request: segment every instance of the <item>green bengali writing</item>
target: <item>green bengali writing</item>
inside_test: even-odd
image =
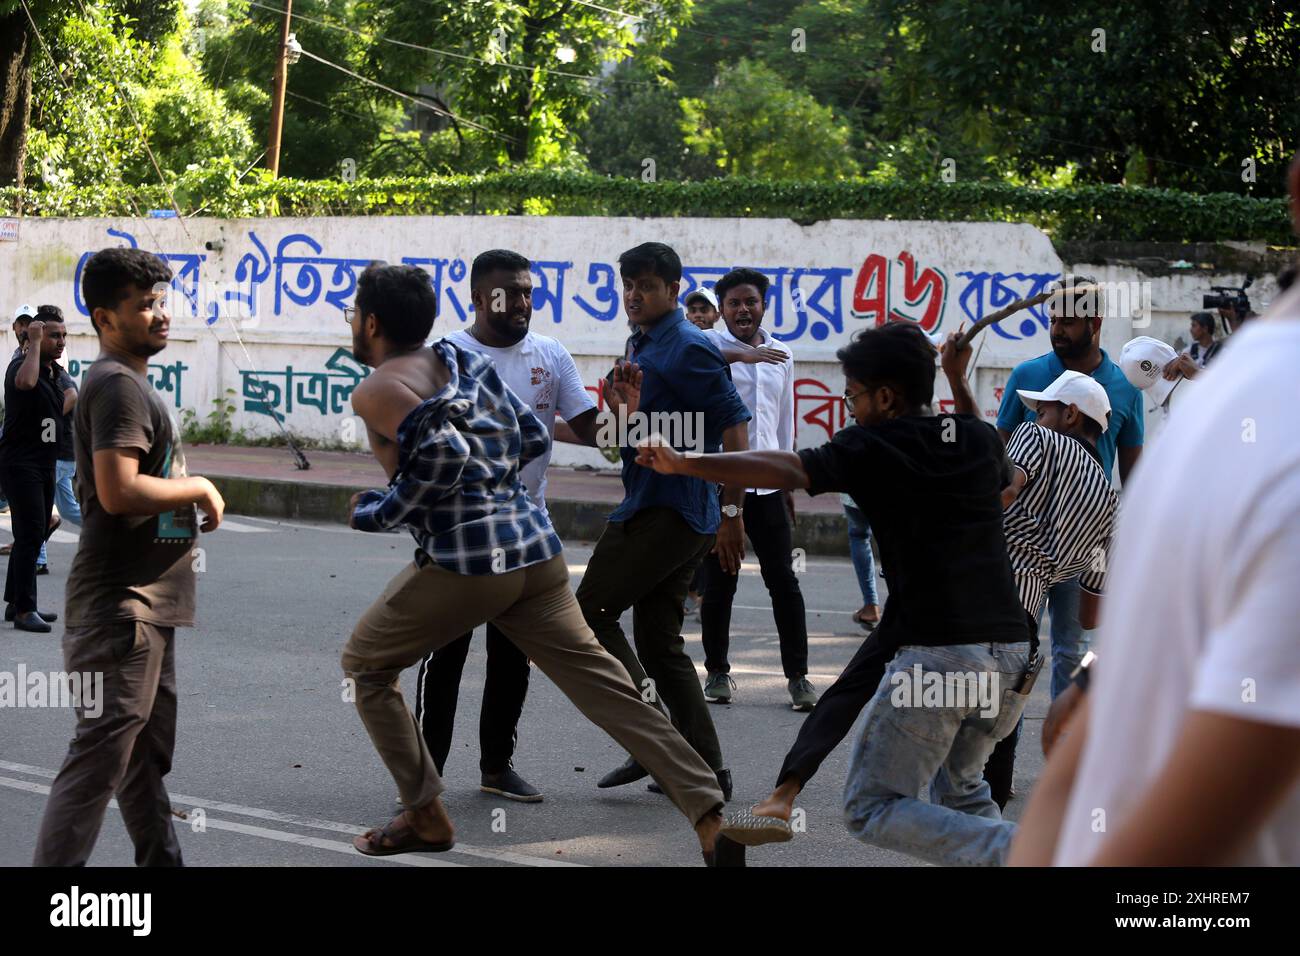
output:
[[[322,416],[342,413],[347,410],[353,388],[370,373],[347,349],[339,348],[326,360],[324,371],[301,371],[289,364],[279,369],[255,370],[240,370],[243,410],[282,421],[297,408],[313,408]]]
[[[169,364],[149,363],[147,377],[150,383],[157,391],[172,393],[174,407],[179,410],[183,403],[183,374],[191,367],[178,360]],[[68,359],[67,368],[68,373],[80,387],[86,372],[95,360]]]

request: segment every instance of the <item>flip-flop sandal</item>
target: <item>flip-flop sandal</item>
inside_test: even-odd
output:
[[[413,828],[405,824],[404,818],[400,815],[381,828],[373,829],[353,839],[353,846],[361,853],[368,856],[386,856],[412,852],[444,852],[452,849],[455,844],[455,839],[438,843],[430,843],[420,838]],[[394,824],[400,821],[403,826],[394,829]],[[385,840],[391,841],[389,845],[384,844]]]
[[[733,813],[724,823],[721,832],[728,839],[744,846],[757,846],[775,842],[788,842],[794,838],[789,822],[776,817],[754,814],[750,808]]]
[[[867,621],[860,616],[859,612],[854,612],[853,619],[865,631],[870,632],[874,630],[879,623],[879,618],[875,621]]]

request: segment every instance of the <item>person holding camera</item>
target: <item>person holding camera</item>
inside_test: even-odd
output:
[[[1162,376],[1167,380],[1174,381],[1181,377],[1192,379],[1203,369],[1218,351],[1222,343],[1216,336],[1216,319],[1214,313],[1203,311],[1192,314],[1190,321],[1190,334],[1193,340],[1178,356],[1165,365]]]
[[[11,509],[14,541],[8,564],[5,588],[5,619],[13,622],[16,629],[48,633],[57,614],[37,610],[36,568],[41,545],[58,525],[52,518],[56,464],[60,437],[69,400],[62,389],[56,362],[64,350],[66,331],[58,308],[43,305],[19,330],[21,352],[12,359],[5,376],[4,393],[5,410],[3,432],[0,436],[0,485]]]

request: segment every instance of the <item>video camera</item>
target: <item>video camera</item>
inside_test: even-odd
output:
[[[1232,309],[1239,324],[1253,311],[1246,290],[1253,284],[1253,276],[1248,274],[1243,285],[1239,287],[1233,287],[1211,286],[1212,294],[1204,294],[1202,309]]]

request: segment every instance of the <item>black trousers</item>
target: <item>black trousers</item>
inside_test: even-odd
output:
[[[808,649],[805,606],[792,560],[792,529],[782,492],[761,495],[751,492],[745,496],[743,508],[745,531],[760,565],[761,574],[770,597],[779,639],[783,670],[787,681],[807,674]],[[711,674],[729,672],[728,652],[731,611],[739,576],[726,573],[715,555],[709,554],[702,564],[704,587],[700,611],[706,671]]]
[[[49,535],[54,496],[55,473],[53,467],[47,470],[39,467],[18,465],[0,468],[0,486],[10,506],[14,542],[8,562],[4,596],[6,603],[14,606],[15,613],[20,614],[37,610],[36,566],[41,545]]]
[[[983,773],[983,779],[990,785],[991,797],[1002,811],[1010,798],[1013,783],[1016,749],[1023,721],[1023,717],[1009,735],[998,742],[986,763]]]
[[[479,721],[480,771],[486,774],[502,773],[510,766],[517,740],[517,728],[529,684],[530,666],[527,656],[492,624],[486,624],[487,666]],[[472,636],[471,632],[440,648],[421,662],[417,680],[417,719],[427,746],[441,776],[450,750],[460,683]]]
[[[676,510],[658,506],[643,509],[624,522],[609,522],[596,545],[576,594],[582,612],[600,644],[623,664],[644,699],[667,711],[678,731],[713,771],[724,769],[722,752],[693,662],[686,651],[681,633],[687,589],[700,560],[713,548],[714,536],[697,533]],[[619,621],[627,608],[633,608],[633,649]]]
[[[795,742],[786,757],[777,779],[778,785],[792,775],[805,787],[826,758],[851,731],[859,715],[876,693],[896,649],[881,643],[878,630],[868,636],[838,678],[819,698],[817,705],[803,722]]]

